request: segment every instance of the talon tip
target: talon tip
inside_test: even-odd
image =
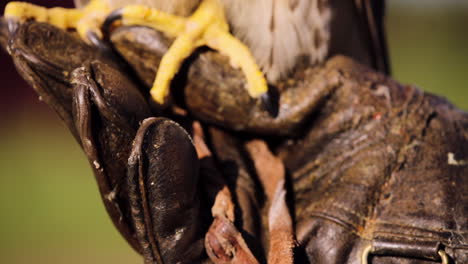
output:
[[[109,14],[106,18],[102,25],[102,31],[103,31],[105,35],[110,35],[108,34],[113,23],[118,20],[121,20],[123,16],[122,11],[122,9],[117,9]]]
[[[279,111],[277,103],[271,95],[267,92],[266,92],[259,96],[262,103],[263,108],[272,116],[275,117],[278,115],[278,111]]]
[[[98,35],[96,32],[92,31],[88,31],[86,34],[86,36],[90,43],[97,47],[104,50],[105,44],[102,40]]]
[[[86,35],[91,44],[92,44],[95,46],[105,54],[110,57],[112,57],[115,55],[114,54],[111,47],[109,47],[109,45],[99,37],[97,33],[93,31],[88,31]]]
[[[122,67],[122,68],[126,68],[127,66],[126,64],[118,54],[113,48],[113,46],[99,37],[97,33],[92,31],[88,31],[86,35],[90,43],[98,48],[101,53],[106,57],[110,59],[118,65]]]
[[[5,19],[9,34],[12,35],[16,32],[19,27],[20,23],[18,19],[12,18],[5,18]]]

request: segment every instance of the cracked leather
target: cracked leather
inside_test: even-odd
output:
[[[273,117],[264,111],[259,103],[248,96],[244,89],[241,73],[231,68],[226,59],[218,54],[207,52],[195,57],[189,70],[185,98],[186,105],[199,119],[237,131],[248,132],[250,136],[268,135],[267,139],[284,162],[291,179],[293,204],[297,239],[302,249],[298,251],[299,263],[360,263],[365,248],[371,246],[369,261],[373,263],[430,263],[441,260],[438,251],[444,249],[455,263],[468,262],[468,147],[468,115],[441,98],[425,93],[413,86],[403,85],[347,58],[339,56],[318,67],[299,69],[289,80],[279,83],[278,115]],[[212,137],[217,158],[239,170],[237,180],[248,171],[242,147],[242,136],[237,136],[237,143],[230,144],[233,135],[225,134],[222,147],[216,135]],[[236,192],[250,201],[240,205],[245,214],[259,214],[262,209],[260,199],[255,197],[254,179],[251,183]],[[153,35],[152,39],[159,38],[155,32],[140,28],[114,36],[114,41],[138,34]],[[244,222],[248,234],[261,237],[261,223],[253,223],[251,219]],[[141,49],[158,51],[137,39]],[[124,50],[123,55],[131,60],[130,56]],[[144,65],[133,60],[132,64]]]
[[[297,263],[360,263],[365,247],[372,246],[368,263],[426,263],[441,262],[438,250],[444,250],[454,263],[468,263],[468,167],[466,163],[468,156],[468,115],[441,98],[423,92],[415,87],[402,85],[345,57],[335,57],[317,70],[306,69],[302,73],[303,81],[316,89],[311,96],[317,95],[321,98],[311,98],[310,116],[297,124],[299,129],[287,140],[275,138],[269,140],[275,151],[283,160],[291,179],[296,235],[301,248],[296,256]],[[198,85],[199,71],[206,69],[202,64],[211,64],[212,69],[223,69],[216,66],[216,60],[210,62],[200,59],[189,75],[191,101],[197,94],[196,90],[204,90],[203,97],[209,92],[207,86]],[[227,93],[241,94],[243,88],[226,85],[218,86],[217,92],[223,94],[223,87],[229,87]],[[281,102],[291,99],[286,95],[280,101],[280,113],[285,107]],[[210,74],[206,79],[218,78],[218,74]],[[207,120],[217,118],[215,111]],[[246,110],[243,115],[257,115]],[[297,86],[293,89],[313,89]],[[265,132],[253,129],[257,134]],[[216,104],[224,104],[220,99]],[[230,117],[229,113],[222,118]]]
[[[208,227],[208,210],[200,210],[198,178],[198,160],[190,137],[180,125],[166,118],[147,118],[153,115],[145,98],[131,79],[117,63],[72,35],[46,24],[36,23],[25,23],[19,27],[9,39],[7,49],[13,58],[17,69],[42,98],[65,122],[83,149],[93,170],[105,207],[115,226],[134,249],[144,256],[145,263],[198,263],[205,259],[203,244],[204,234]]]
[[[455,263],[468,263],[468,166],[449,161],[451,155],[466,160],[468,156],[468,115],[457,109],[441,98],[425,93],[414,87],[402,85],[340,56],[328,62],[323,70],[337,82],[332,84],[335,88],[308,126],[303,135],[284,144],[275,150],[282,157],[291,176],[294,195],[297,239],[304,248],[305,258],[312,263],[359,263],[365,246],[372,245],[370,263],[430,263],[441,260],[437,250],[444,249]]]
[[[56,112],[65,123],[83,149],[88,158],[95,175],[106,209],[117,228],[122,234],[137,251],[141,251],[135,236],[135,230],[130,227],[130,215],[121,212],[129,211],[121,208],[129,208],[129,204],[126,200],[126,188],[120,184],[125,174],[126,164],[126,153],[130,151],[132,141],[138,128],[138,122],[151,114],[143,98],[139,93],[137,89],[127,78],[123,77],[109,80],[108,76],[102,74],[102,70],[112,69],[113,62],[102,57],[96,50],[69,34],[65,34],[48,25],[36,23],[28,23],[19,27],[9,39],[7,48],[19,72],[23,77],[35,90],[43,101]],[[109,83],[113,84],[111,89],[103,89],[102,83]],[[128,110],[132,112],[130,118],[126,115]],[[90,62],[94,59],[99,61]],[[123,128],[118,126],[124,124]]]
[[[284,161],[290,181],[290,200],[299,248],[295,256],[297,263],[360,263],[363,252],[370,246],[369,262],[385,264],[394,263],[409,263],[428,264],[440,261],[439,250],[445,251],[453,263],[468,263],[468,115],[438,97],[423,92],[414,87],[402,85],[345,57],[335,57],[319,67],[297,70],[292,81],[279,84],[278,118],[267,115],[256,102],[248,99],[238,72],[226,66],[226,60],[220,56],[209,52],[193,58],[187,72],[187,86],[184,93],[186,106],[197,118],[223,127],[231,132],[217,128],[210,131],[210,145],[221,168],[235,195],[241,229],[250,247],[258,247],[260,252],[265,249],[262,197],[243,145],[251,137],[265,137],[276,154]],[[34,86],[52,88],[56,85],[36,85],[46,80],[56,80],[57,72],[43,71],[47,66],[34,70],[35,74],[31,74],[31,57],[21,57],[16,63],[23,75]],[[150,83],[158,61],[148,61],[140,50],[131,58],[123,53],[144,83]],[[56,104],[64,100],[72,107],[73,91],[58,95],[53,90],[37,91],[41,94],[55,95],[45,101],[55,109],[66,123],[75,127],[69,110]],[[44,56],[41,63],[59,55],[51,53],[37,49],[37,56]],[[36,48],[44,34],[37,39],[27,38]],[[65,65],[71,68],[80,66],[83,62],[77,61],[75,65]],[[232,94],[238,94],[230,100],[221,100]],[[72,129],[73,134],[79,138],[80,132]],[[93,51],[87,46],[78,49]],[[69,85],[58,80],[57,85]]]
[[[302,73],[303,81],[317,90],[309,96],[321,96],[308,99],[313,102],[310,117],[297,124],[300,129],[286,140],[275,138],[269,140],[275,151],[283,160],[291,179],[296,235],[301,248],[296,256],[298,263],[360,263],[365,247],[372,246],[369,258],[369,263],[433,263],[441,260],[438,251],[443,249],[455,263],[468,263],[468,167],[465,161],[468,157],[468,115],[441,98],[423,92],[412,86],[404,86],[383,75],[344,57],[335,57],[317,70],[306,69]],[[189,73],[189,82],[194,86],[191,95],[193,100],[197,90],[208,90],[194,81],[201,75]],[[242,94],[241,86],[237,90],[230,86],[229,93]],[[192,72],[206,69],[199,64]],[[211,74],[207,79],[217,78],[218,74]],[[213,63],[200,60],[194,64]],[[280,113],[285,107],[280,100]],[[297,86],[293,89],[313,89]],[[256,115],[246,110],[245,115]],[[282,101],[290,100],[286,94]],[[213,65],[211,69],[223,69]],[[214,113],[208,118],[217,118]],[[221,100],[214,103],[223,104]]]

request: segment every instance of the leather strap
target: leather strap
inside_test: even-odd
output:
[[[371,244],[364,249],[361,260],[362,264],[368,264],[369,255],[392,256],[411,258],[417,258],[438,261],[442,261],[443,264],[448,264],[449,258],[443,249],[441,249],[441,243],[436,241],[428,241],[406,240],[387,238],[374,238]]]

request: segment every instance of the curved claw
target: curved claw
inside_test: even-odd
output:
[[[9,23],[4,17],[0,17],[0,48],[5,49],[3,50],[7,51],[7,46],[10,38],[11,32],[9,29]]]
[[[15,33],[16,32],[18,28],[20,23],[19,22],[17,19],[9,18],[7,18],[6,21],[7,26],[8,30],[8,31],[10,35]]]
[[[261,93],[260,98],[263,108],[273,117],[275,117],[277,116],[279,111],[278,98],[273,96],[268,92],[266,92],[262,94]]]
[[[87,36],[88,41],[99,50],[102,55],[115,63],[119,66],[125,71],[128,66],[127,64],[115,50],[110,42],[104,40],[100,37],[98,35],[95,31],[88,31],[86,36]]]
[[[163,57],[151,90],[150,92],[153,99],[157,104],[163,106],[167,104],[171,82],[179,70],[184,60],[188,58],[196,49],[202,46],[207,46],[229,57],[233,67],[240,67],[244,74],[247,81],[247,91],[252,98],[257,98],[268,91],[267,82],[249,50],[244,44],[229,33],[229,27],[224,14],[224,8],[218,0],[203,0],[193,14],[187,18],[178,16],[140,5],[130,5],[111,13],[104,22],[103,31],[108,31],[115,20],[122,19],[122,24],[127,25],[143,25],[151,27],[162,32],[167,36],[176,38],[167,52]]]
[[[100,38],[96,32],[92,31],[88,31],[86,35],[86,36],[90,43],[98,48],[104,55],[109,57],[110,59],[114,59],[114,60],[118,59],[115,53],[108,43],[107,43]]]
[[[120,20],[123,18],[123,13],[121,8],[112,12],[107,16],[102,25],[101,30],[103,32],[104,36],[109,36],[111,27],[115,21]]]

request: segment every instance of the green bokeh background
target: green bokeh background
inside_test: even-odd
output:
[[[36,100],[21,104],[12,111],[0,113],[0,263],[143,263],[140,259],[115,230],[106,214],[98,193],[94,179],[85,157],[68,131],[51,111]],[[468,9],[467,5],[451,7],[413,7],[389,0],[388,35],[394,77],[401,82],[414,84],[426,90],[446,97],[461,109],[468,110],[468,81]],[[1,89],[11,89],[11,87],[1,87]],[[9,60],[0,63],[11,63]]]

